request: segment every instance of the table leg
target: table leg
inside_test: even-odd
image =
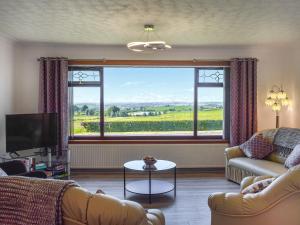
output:
[[[124,187],[123,185],[124,191],[124,199],[126,199],[126,169],[124,166],[123,171],[123,177],[124,185],[123,183]]]
[[[176,191],[177,187],[177,175],[176,166],[174,169],[174,198],[176,198],[176,193],[177,189]]]
[[[149,204],[153,203],[152,202],[151,195],[151,185],[152,187],[151,181],[152,183],[151,178],[152,180],[151,175],[151,170],[149,170],[149,195],[148,196],[149,200]]]

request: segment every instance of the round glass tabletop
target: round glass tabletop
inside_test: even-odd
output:
[[[153,165],[156,167],[150,168],[145,168],[145,164],[143,160],[135,160],[127,162],[124,165],[125,168],[127,169],[139,171],[150,171],[148,170],[155,171],[159,171],[168,170],[172,169],[176,167],[176,164],[173,162],[165,160],[157,160],[157,162]]]

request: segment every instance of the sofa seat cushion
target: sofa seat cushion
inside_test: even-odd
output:
[[[238,158],[233,158],[229,160],[228,165],[233,167],[237,167],[251,172],[252,173],[256,175],[267,175],[277,177],[286,172],[287,172],[288,169],[283,166],[285,165],[278,163],[274,162],[265,160],[257,160],[244,157],[240,157]]]

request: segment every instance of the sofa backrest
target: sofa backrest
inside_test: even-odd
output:
[[[274,134],[273,144],[275,149],[274,152],[269,155],[266,159],[272,161],[284,164],[285,161],[288,156],[292,151],[296,145],[300,143],[300,129],[296,128],[283,128],[285,127],[277,129],[269,130],[265,131],[268,132],[273,132]]]

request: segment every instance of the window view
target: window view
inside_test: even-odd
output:
[[[198,135],[223,135],[223,88],[211,87],[213,88],[199,88],[198,91]]]
[[[156,68],[128,67],[69,67],[69,100],[70,122],[70,137],[94,136],[101,137],[123,137],[138,136],[142,137],[151,136],[155,137],[164,136],[198,136],[223,135],[224,101],[223,79],[225,74],[222,68],[168,68],[160,67]]]
[[[198,93],[197,98],[198,109],[197,127],[197,135],[223,135],[223,124],[224,98],[223,81],[224,71],[219,69],[211,69],[198,69],[198,84],[196,84]]]
[[[105,134],[108,135],[193,135],[193,103],[194,69],[190,68],[104,68],[105,89],[104,90],[105,116]]]

